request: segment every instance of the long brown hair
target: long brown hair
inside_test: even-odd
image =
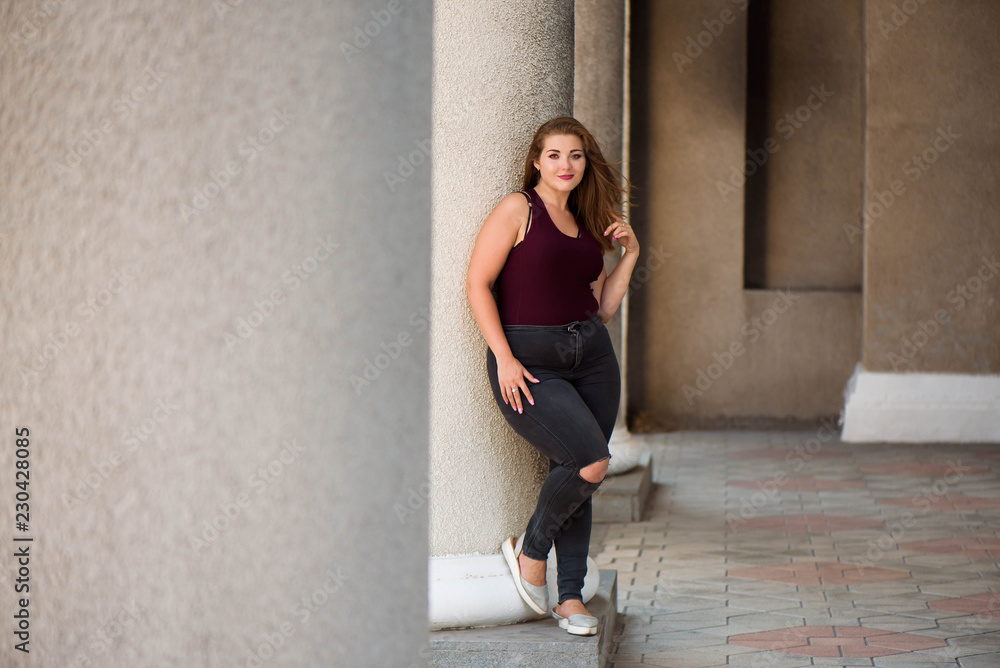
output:
[[[600,244],[604,252],[614,251],[615,246],[610,238],[603,235],[604,230],[612,223],[614,215],[622,216],[623,203],[628,201],[633,187],[623,176],[620,170],[606,160],[592,134],[576,119],[564,116],[551,119],[538,127],[529,147],[525,163],[522,189],[527,190],[535,186],[540,180],[540,174],[534,167],[534,162],[539,159],[546,138],[553,135],[575,135],[580,137],[586,161],[585,169],[581,182],[569,195],[568,208],[582,227],[587,230]]]

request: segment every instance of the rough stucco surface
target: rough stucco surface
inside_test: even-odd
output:
[[[740,418],[812,419],[836,414],[842,405],[842,390],[859,356],[860,336],[857,295],[828,296],[818,292],[802,292],[792,308],[765,325],[756,325],[778,297],[778,292],[743,290],[744,192],[722,196],[715,184],[744,162],[746,122],[746,13],[733,0],[707,0],[692,3],[636,2],[632,5],[632,173],[638,186],[635,225],[644,238],[644,256],[634,274],[636,287],[630,295],[628,386],[630,427],[637,431],[717,424]],[[706,30],[705,21],[717,21],[728,9],[731,21],[689,62],[679,67],[673,53],[686,54],[689,43]],[[661,262],[653,262],[653,249],[673,255]],[[773,364],[780,356],[803,364]],[[745,352],[734,357],[729,351],[737,343]],[[696,381],[711,373],[710,383]],[[697,391],[685,394],[685,385]]]
[[[623,140],[623,98],[624,36],[625,0],[576,0],[575,5],[575,53],[573,114],[598,140],[607,159],[616,164],[621,161]]]
[[[623,170],[623,96],[625,21],[625,0],[576,0],[575,5],[575,18],[574,115],[595,137],[601,146],[605,159]],[[623,368],[626,362],[622,345],[622,318],[627,310],[625,300],[606,325],[612,340],[616,355]],[[622,254],[617,245],[615,250],[605,254],[606,271],[610,275]],[[625,429],[627,395],[623,390],[621,398],[621,407],[615,427],[616,431]]]
[[[573,3],[554,0],[535,2],[520,0],[483,4],[448,0],[435,3],[433,113],[434,132],[431,339],[431,454],[430,555],[439,556],[450,554],[498,553],[501,540],[524,530],[548,468],[547,460],[510,428],[496,406],[485,371],[486,345],[467,301],[465,282],[469,259],[482,222],[503,196],[520,189],[525,151],[536,128],[548,118],[571,113],[573,82]]]
[[[400,519],[394,507],[426,481],[428,337],[408,317],[429,300],[430,172],[426,163],[390,192],[384,175],[430,133],[431,3],[412,0],[349,62],[339,45],[372,19],[370,3],[357,1],[247,2],[219,16],[213,5],[126,0],[117,3],[51,2],[52,15],[23,14],[44,4],[4,2],[0,10],[0,132],[6,148],[0,155],[0,341],[0,356],[4,537],[11,535],[14,426],[31,429],[31,654],[14,652],[9,631],[14,607],[9,555],[4,558],[0,605],[7,620],[0,664],[31,666],[246,666],[259,646],[269,665],[424,665],[419,652],[426,640],[426,508]],[[408,346],[359,395],[349,380],[403,331],[413,335]],[[232,162],[241,169],[202,210],[186,220],[180,209]],[[246,137],[267,128],[275,109],[291,118],[252,158],[239,150]],[[86,150],[87,136],[101,138],[74,169],[56,170],[70,146]],[[225,345],[242,317],[256,323],[247,338]],[[285,279],[295,264],[309,271],[297,285]],[[148,89],[123,107],[120,98],[146,82]],[[206,521],[223,528],[214,540]],[[137,443],[126,433],[146,429]]]
[[[995,69],[1000,47],[1000,5],[990,0],[925,2],[912,14],[895,13],[891,0],[870,0],[867,5],[868,59],[868,106],[865,243],[865,294],[864,369],[871,371],[910,371],[982,374],[1000,372],[1000,269],[987,270],[985,261],[1000,260],[1000,184],[996,158],[1000,151],[1000,82]],[[949,325],[934,320],[939,312],[945,312]],[[879,210],[879,197],[890,205]],[[890,193],[895,181],[901,194]]]

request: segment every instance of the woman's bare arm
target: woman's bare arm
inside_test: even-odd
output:
[[[467,272],[466,289],[468,299],[481,333],[498,361],[499,379],[507,401],[506,392],[510,384],[516,384],[522,388],[528,401],[533,403],[533,399],[524,381],[524,376],[534,379],[522,366],[518,373],[513,370],[516,361],[503,331],[498,309],[491,290],[504,265],[522,224],[528,218],[529,208],[527,201],[521,193],[512,193],[501,200],[484,222],[476,240]],[[514,393],[515,404],[520,411],[520,396]]]
[[[608,323],[619,307],[628,289],[629,282],[638,257],[638,251],[634,252],[626,251],[621,257],[609,276],[604,271],[597,281],[591,284],[599,304],[599,315],[604,323]]]
[[[635,267],[639,253],[639,246],[630,225],[625,224],[621,218],[616,216],[613,223],[605,230],[605,234],[613,234],[625,250],[610,275],[606,275],[606,269],[591,286],[599,305],[599,314],[602,321],[607,324],[618,309],[628,289],[632,273]]]
[[[523,195],[513,193],[504,197],[484,222],[469,260],[469,269],[465,279],[465,291],[480,331],[493,353],[498,358],[512,354],[500,321],[500,313],[491,291],[507,259],[522,222],[528,215],[528,204]]]

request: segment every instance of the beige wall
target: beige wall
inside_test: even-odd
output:
[[[630,426],[638,430],[753,422],[813,420],[838,413],[844,384],[860,354],[860,294],[802,290],[783,300],[778,290],[744,290],[744,206],[742,185],[729,192],[719,188],[734,168],[742,168],[746,158],[746,13],[740,0],[706,0],[682,3],[634,2],[632,24],[632,172],[639,189],[634,217],[645,251],[634,274],[630,303],[628,379]],[[825,237],[837,218],[827,216],[818,221],[807,210],[787,206],[784,225],[822,226]],[[839,261],[823,280],[837,284],[847,282],[849,263]],[[803,160],[810,156],[829,139],[813,137],[799,151]],[[843,120],[857,109],[848,102],[832,115]],[[814,25],[792,32],[799,41],[810,40]],[[831,196],[842,208],[849,199],[849,188]],[[799,269],[779,257],[777,266],[786,266],[789,282]],[[843,64],[830,60],[833,81],[842,76]],[[810,78],[794,71],[789,74],[805,84]],[[809,184],[807,169],[795,182]],[[849,150],[840,159],[852,165]],[[788,156],[794,158],[789,139]]]
[[[769,0],[764,31],[756,32],[749,50],[763,53],[762,73],[767,95],[748,135],[747,148],[753,152],[748,188],[747,226],[756,231],[750,237],[763,240],[762,271],[755,271],[749,262],[748,284],[771,288],[860,291],[862,279],[862,243],[851,244],[842,230],[842,223],[858,221],[861,208],[863,160],[863,49],[861,0],[839,0],[835,2],[803,2],[799,0]],[[757,252],[757,242],[750,242],[751,253]]]
[[[871,0],[867,5],[869,90],[868,97],[865,244],[864,368],[871,371],[914,371],[980,374],[1000,372],[1000,267],[990,265],[1000,258],[1000,191],[997,166],[1000,144],[996,110],[1000,107],[1000,80],[996,66],[1000,51],[1000,5],[990,0],[961,0],[901,3],[888,0]]]
[[[269,666],[426,666],[427,511],[421,504],[401,522],[396,507],[427,482],[427,324],[410,315],[429,302],[430,169],[420,145],[430,137],[431,21],[429,1],[381,4],[345,0],[282,2],[204,3],[125,0],[113,3],[4,2],[0,10],[0,137],[0,284],[0,356],[3,493],[0,516],[11,535],[14,426],[31,429],[31,654],[12,649],[11,542],[5,548],[0,603],[6,619],[0,664],[26,666],[246,666],[254,653]],[[370,383],[356,389],[350,378],[364,376],[368,362]],[[392,4],[399,12],[371,16]]]

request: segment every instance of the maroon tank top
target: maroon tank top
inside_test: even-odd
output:
[[[596,315],[599,307],[590,286],[604,270],[603,252],[599,243],[586,229],[579,225],[579,237],[571,237],[557,228],[536,191],[532,188],[527,191],[531,201],[531,222],[522,241],[512,248],[497,279],[498,291],[498,308],[502,325],[560,325],[579,320],[586,320]]]

